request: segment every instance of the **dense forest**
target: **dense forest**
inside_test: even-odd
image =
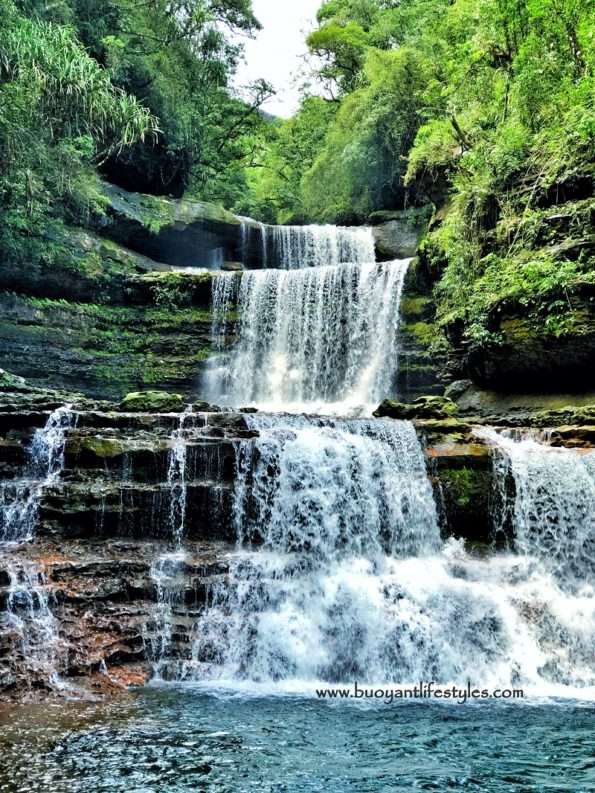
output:
[[[242,39],[260,29],[249,0],[1,0],[0,9],[0,260],[24,263],[65,257],[61,234],[70,225],[85,225],[106,211],[101,179],[152,195],[192,196],[268,222],[364,223],[371,213],[432,204],[435,218],[419,252],[435,286],[437,318],[451,343],[495,344],[499,336],[493,314],[513,302],[554,335],[575,331],[583,316],[574,300],[593,284],[591,223],[595,135],[595,15],[590,0],[332,0],[322,4],[308,42],[311,55],[300,110],[289,120],[273,119],[260,109],[272,90],[264,81],[238,89],[233,82],[242,53]]]

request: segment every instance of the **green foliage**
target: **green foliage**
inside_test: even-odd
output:
[[[312,165],[323,144],[328,128],[336,114],[336,106],[318,97],[307,97],[303,101],[299,112],[291,119],[268,126],[252,168],[248,169],[248,185],[250,190],[245,199],[236,208],[244,214],[248,214],[270,222],[299,222],[308,218],[308,210],[305,205],[302,184],[303,175]]]
[[[371,50],[367,53],[363,74],[367,84],[346,96],[327,134],[322,150],[303,179],[304,202],[309,216],[328,221],[338,220],[347,222],[364,218],[375,209],[398,206],[404,201],[402,178],[405,168],[404,155],[412,145],[419,124],[418,101],[427,84],[426,61],[414,49],[403,47],[394,51]]]
[[[460,0],[451,6],[436,32],[452,54],[435,73],[440,86],[439,101],[430,101],[425,111],[429,119],[420,129],[408,158],[407,184],[441,187],[443,200],[448,189],[451,197],[445,220],[427,237],[423,254],[441,278],[436,291],[443,325],[462,322],[467,340],[480,345],[498,342],[499,315],[508,309],[532,316],[542,332],[561,335],[571,327],[562,317],[575,309],[574,293],[593,278],[593,259],[588,252],[567,256],[564,243],[584,236],[591,224],[591,210],[580,202],[595,171],[595,84],[593,74],[595,19],[592,4],[581,0]],[[567,205],[565,222],[556,221],[556,203],[571,198]]]
[[[58,227],[63,220],[83,220],[90,210],[102,211],[93,162],[157,132],[157,122],[137,100],[111,84],[105,72],[83,49],[71,28],[23,16],[12,2],[5,2],[0,9],[0,203],[3,219],[0,229],[0,259],[25,259],[51,256],[53,250],[39,239],[54,225]]]
[[[160,121],[160,131],[155,142],[138,142],[107,164],[106,173],[125,188],[181,196],[186,189],[207,200],[221,198],[229,205],[245,184],[235,164],[250,157],[250,139],[264,124],[257,110],[271,90],[262,80],[247,90],[247,102],[233,97],[227,88],[242,51],[236,34],[249,35],[260,27],[252,12],[250,0],[145,0],[70,0],[80,37],[97,61],[105,66],[113,83],[140,99]]]
[[[268,125],[257,110],[271,90],[262,81],[251,88],[246,101],[233,95],[228,87],[242,49],[236,34],[249,35],[259,27],[249,0],[61,0],[2,0],[0,7],[0,206],[4,220],[0,230],[0,260],[48,263],[60,257],[60,246],[53,243],[63,224],[85,224],[91,215],[101,215],[106,203],[99,186],[98,173],[132,190],[180,195],[186,190],[196,197],[225,202],[231,206],[248,192],[246,166]]]

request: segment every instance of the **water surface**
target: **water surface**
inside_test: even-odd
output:
[[[207,693],[198,689],[180,687],[140,689],[129,699],[107,705],[71,703],[0,710],[0,789],[3,793],[109,791],[144,793],[195,791],[279,793],[375,793],[379,791],[474,791],[522,793],[564,791],[584,793],[595,790],[595,711],[591,704],[570,702],[480,703],[464,705],[405,703],[390,705],[330,704],[303,697],[256,697]]]

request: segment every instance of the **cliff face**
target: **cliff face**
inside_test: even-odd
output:
[[[110,186],[104,187],[109,201],[107,215],[94,223],[94,230],[70,229],[51,241],[53,257],[23,266],[0,263],[0,366],[27,378],[39,385],[79,390],[94,397],[119,398],[131,390],[159,385],[191,395],[199,390],[202,365],[212,352],[211,279],[207,270],[177,271],[178,264],[204,268],[216,250],[222,255],[234,256],[240,235],[240,220],[214,206],[130,194]]]
[[[583,174],[573,174],[553,185],[546,192],[535,191],[524,207],[504,212],[497,199],[505,204],[504,196],[494,197],[494,209],[478,226],[466,225],[455,203],[441,196],[428,234],[419,250],[421,266],[433,283],[439,326],[448,346],[447,376],[451,379],[470,378],[480,387],[505,392],[533,393],[571,390],[579,394],[595,385],[595,237],[592,230],[595,217],[594,182],[592,170]]]

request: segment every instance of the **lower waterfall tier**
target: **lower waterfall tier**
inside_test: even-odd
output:
[[[40,403],[0,411],[1,509],[17,503],[26,481],[36,481],[36,519],[19,542],[7,536],[0,549],[0,691],[17,699],[78,686],[100,692],[152,678],[265,690],[311,689],[317,682],[407,685],[418,680],[485,686],[517,686],[542,694],[588,697],[594,692],[595,595],[591,582],[592,540],[584,517],[592,514],[594,452],[588,448],[586,427],[575,430],[582,449],[553,448],[546,443],[571,431],[546,434],[479,430],[453,418],[404,421],[191,411],[158,414],[126,412],[111,405],[74,402],[64,422]],[[549,476],[547,489],[529,487],[530,475],[537,468]],[[550,552],[554,536],[559,554]]]

